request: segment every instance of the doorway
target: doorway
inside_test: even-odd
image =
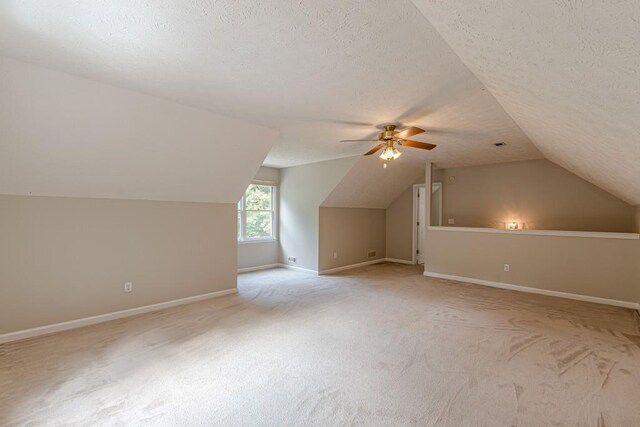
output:
[[[426,226],[427,228],[425,199],[426,195],[425,184],[414,184],[413,193],[414,193],[413,220],[414,227],[413,238],[413,264],[424,264],[425,248],[424,249]],[[435,226],[442,226],[442,187],[441,182],[434,182],[431,189],[430,218],[431,223],[428,225]]]
[[[424,264],[424,243],[426,223],[425,206],[425,186],[421,185],[418,189],[418,195],[417,212],[418,216],[416,225],[417,225],[416,235],[417,239],[417,249],[416,254],[417,260],[417,264]]]
[[[424,201],[426,196],[425,193],[425,184],[414,184],[413,189],[413,222],[414,228],[413,233],[413,264],[424,264],[424,244],[426,225],[425,205]]]

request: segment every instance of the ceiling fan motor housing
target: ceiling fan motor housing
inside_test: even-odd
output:
[[[430,150],[436,147],[436,145],[417,141],[408,140],[407,138],[416,135],[426,132],[424,130],[416,127],[409,127],[402,131],[397,131],[398,123],[385,123],[377,126],[377,128],[382,130],[377,140],[342,140],[342,142],[361,141],[374,141],[380,143],[363,155],[369,156],[384,148],[383,154],[381,156],[384,160],[396,159],[401,153],[393,146],[396,144],[426,150]]]
[[[389,125],[384,127],[384,131],[380,133],[379,139],[381,140],[390,141],[388,140],[393,140],[395,135],[398,131],[395,131],[396,126],[394,125]]]

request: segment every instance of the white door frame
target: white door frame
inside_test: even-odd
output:
[[[417,264],[418,261],[417,256],[417,239],[418,227],[417,223],[419,208],[418,200],[419,188],[424,188],[426,184],[413,184],[413,192],[412,227],[412,264]]]
[[[418,245],[417,242],[418,226],[417,221],[419,213],[419,202],[425,203],[422,201],[418,201],[418,196],[419,188],[425,187],[425,184],[413,184],[413,195],[412,236],[412,263],[416,265],[418,261],[417,256],[417,249]],[[438,213],[441,226],[442,224],[442,182],[434,182],[432,185],[432,190],[429,196],[433,193],[434,189],[440,189],[439,198],[439,209]],[[430,224],[425,224],[426,228]],[[427,217],[426,212],[425,213],[425,217]],[[425,195],[427,194],[425,190]]]

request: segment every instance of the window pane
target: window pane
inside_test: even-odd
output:
[[[251,184],[248,188],[246,192],[245,199],[245,204],[244,208],[247,210],[268,210],[272,209],[271,205],[272,199],[272,186],[262,185],[257,185]]]
[[[241,238],[241,212],[240,209],[237,213],[237,237],[239,241]]]
[[[246,238],[266,238],[272,236],[272,212],[268,211],[246,211],[246,229],[245,234]]]

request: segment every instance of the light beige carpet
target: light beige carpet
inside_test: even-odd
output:
[[[425,278],[415,266],[383,264],[332,276],[317,277],[281,269],[240,275],[238,294],[7,345],[0,346],[0,425],[116,425],[259,426],[291,425],[564,426],[640,426],[640,348],[631,341],[639,333],[636,315],[630,310]]]

